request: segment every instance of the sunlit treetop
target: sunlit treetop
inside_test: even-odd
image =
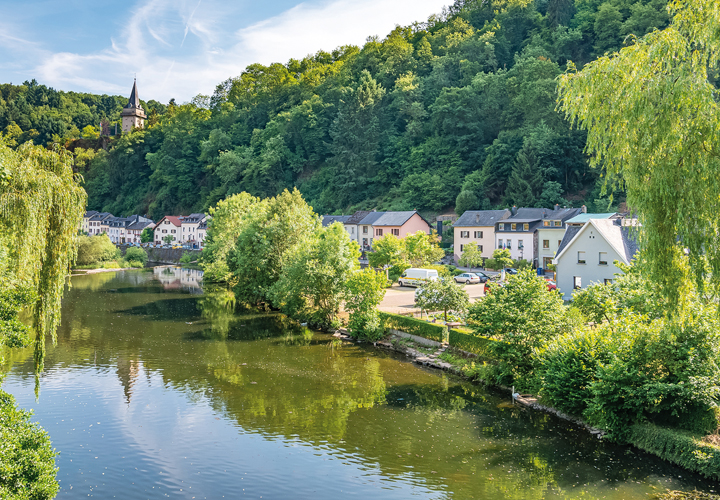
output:
[[[682,284],[689,268],[701,288],[708,277],[716,293],[720,288],[720,179],[718,90],[713,83],[720,51],[720,3],[713,0],[676,0],[667,6],[673,22],[666,29],[652,32],[639,39],[628,40],[631,45],[588,64],[579,73],[571,63],[559,82],[560,108],[573,123],[588,132],[587,149],[593,166],[602,168],[610,185],[619,184],[626,188],[628,205],[639,213],[642,223],[641,240],[654,278],[674,305],[682,296]],[[685,249],[689,250],[689,259],[682,258]]]

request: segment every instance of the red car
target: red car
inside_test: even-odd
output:
[[[555,282],[553,280],[549,279],[546,278],[545,280],[548,291],[550,291],[557,290],[557,286]]]

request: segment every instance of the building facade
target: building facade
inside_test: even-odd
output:
[[[536,257],[536,266],[546,270],[552,262],[559,248],[565,233],[566,227],[566,221],[586,211],[585,207],[579,208],[560,208],[557,204],[553,211],[549,213],[543,218],[542,223],[537,228],[538,253]]]
[[[456,263],[460,260],[465,248],[469,244],[474,244],[479,247],[483,258],[491,258],[495,247],[495,225],[498,221],[506,219],[511,216],[510,210],[489,210],[467,211],[462,214],[453,225],[454,237],[454,259]]]

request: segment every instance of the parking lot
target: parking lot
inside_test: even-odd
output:
[[[391,288],[386,290],[385,296],[378,309],[383,311],[398,314],[412,312],[419,312],[419,309],[414,306],[414,295],[416,288],[412,287],[404,287],[394,284]],[[484,296],[484,284],[474,284],[472,285],[457,285],[463,287],[468,293],[470,297],[470,301],[473,302]]]

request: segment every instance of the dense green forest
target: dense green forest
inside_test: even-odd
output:
[[[76,166],[84,175],[90,208],[119,214],[142,213],[158,218],[165,214],[204,210],[229,194],[245,191],[260,197],[273,196],[296,185],[318,212],[340,213],[362,208],[388,210],[417,209],[428,213],[516,205],[587,204],[591,210],[607,210],[609,199],[600,197],[601,183],[584,153],[585,132],[573,129],[556,110],[556,80],[571,59],[578,67],[668,23],[665,0],[460,0],[429,21],[395,29],[385,39],[369,38],[363,47],[346,46],[283,64],[251,65],[239,76],[220,83],[211,96],[198,95],[188,104],[142,103],[151,112],[145,128],[111,141],[108,149],[84,154]],[[31,139],[40,144],[65,141],[81,135],[91,138],[101,118],[115,122],[127,98],[58,92],[33,82],[20,86],[0,86],[0,127],[19,141]]]

